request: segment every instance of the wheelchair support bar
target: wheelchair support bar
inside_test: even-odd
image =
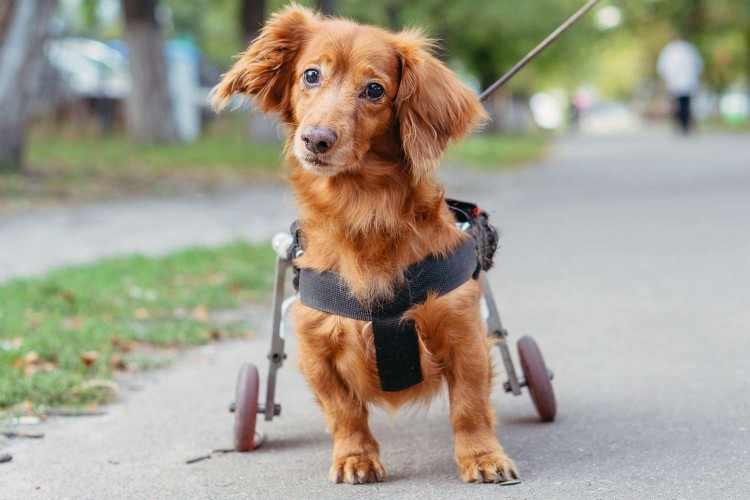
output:
[[[504,385],[506,392],[511,392],[515,395],[521,395],[521,387],[510,354],[506,340],[508,333],[503,327],[501,321],[488,278],[485,274],[483,278],[483,287],[484,295],[489,314],[487,321],[487,326],[490,334],[494,337],[498,339],[498,346],[508,378]]]
[[[291,266],[287,258],[287,250],[291,242],[291,236],[279,232],[272,240],[272,245],[277,255],[273,299],[273,306],[271,350],[268,355],[269,362],[269,369],[266,394],[266,403],[262,406],[266,422],[271,420],[280,413],[281,407],[275,403],[276,373],[281,368],[286,357],[284,350],[283,324],[284,316],[288,307],[284,300],[284,296],[286,277],[286,271]]]

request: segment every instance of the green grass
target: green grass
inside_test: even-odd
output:
[[[727,121],[720,119],[715,119],[697,123],[697,131],[714,132],[719,132],[723,133],[727,132],[731,133],[735,132],[740,133],[746,133],[750,131],[750,121]]]
[[[0,286],[0,409],[8,409],[24,402],[26,407],[53,406],[76,406],[109,402],[113,397],[112,390],[97,384],[86,384],[87,380],[111,379],[118,368],[123,368],[121,359],[130,352],[137,358],[145,346],[189,346],[207,342],[218,336],[239,336],[247,331],[248,325],[241,323],[217,323],[211,319],[211,311],[235,308],[247,303],[261,300],[270,288],[274,254],[267,245],[254,246],[243,243],[234,243],[217,249],[194,248],[160,258],[137,256],[104,260],[89,266],[65,268],[40,278],[18,279]],[[87,353],[95,353],[96,359],[87,367]],[[148,365],[148,361],[135,359],[135,364]]]
[[[516,166],[539,160],[543,157],[550,139],[549,134],[539,133],[532,133],[519,135],[502,135],[480,134],[471,136],[458,145],[450,147],[445,162],[449,165],[468,166],[486,170],[491,169],[498,169]]]
[[[105,138],[95,131],[73,129],[44,122],[36,124],[32,129],[26,151],[26,165],[23,173],[1,172],[0,177],[0,213],[46,204],[76,203],[138,195],[177,195],[192,192],[206,192],[233,188],[254,183],[260,179],[277,178],[282,162],[282,143],[255,143],[248,139],[247,123],[238,116],[212,123],[203,136],[195,143],[163,146],[153,145],[136,146],[129,143],[120,130]]]
[[[185,175],[226,173],[238,175],[266,171],[274,172],[280,164],[281,144],[260,144],[228,138],[203,138],[192,144],[160,146],[150,145],[134,147],[121,137],[68,139],[56,137],[32,141],[29,146],[28,161],[32,171],[65,172],[81,175],[100,174],[119,175],[125,178],[136,173],[144,174],[144,168],[153,176],[168,175]]]

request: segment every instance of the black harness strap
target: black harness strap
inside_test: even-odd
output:
[[[414,321],[402,318],[403,313],[415,305],[424,303],[430,294],[445,295],[478,274],[477,243],[474,238],[466,237],[452,253],[444,257],[430,256],[408,267],[405,271],[403,281],[397,284],[393,300],[368,307],[355,300],[339,275],[331,272],[317,273],[309,269],[301,269],[299,279],[300,302],[308,307],[338,315],[364,321],[372,321],[377,364],[382,390],[387,391],[401,391],[423,381],[420,367],[418,339]]]

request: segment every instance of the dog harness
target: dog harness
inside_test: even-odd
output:
[[[382,391],[401,391],[422,382],[423,378],[420,365],[418,337],[414,321],[403,317],[404,313],[416,305],[424,303],[430,295],[445,295],[471,279],[477,279],[481,271],[490,269],[497,246],[497,231],[488,222],[488,215],[474,204],[452,200],[446,200],[458,224],[467,234],[459,246],[449,254],[443,257],[431,255],[405,269],[403,280],[396,285],[393,299],[386,303],[378,303],[368,306],[354,299],[345,283],[338,274],[331,272],[318,273],[310,269],[294,267],[295,273],[294,286],[298,289],[300,302],[310,308],[353,319],[372,322],[377,367]],[[289,251],[290,263],[304,251],[303,241],[298,222],[292,225],[293,242]]]

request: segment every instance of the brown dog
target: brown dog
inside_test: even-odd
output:
[[[294,5],[272,16],[260,34],[214,90],[214,106],[221,110],[236,93],[254,97],[262,111],[278,113],[290,130],[286,158],[292,169],[289,178],[297,198],[307,251],[295,262],[301,267],[339,273],[360,303],[388,300],[405,267],[428,256],[449,254],[465,238],[446,207],[441,184],[435,178],[436,166],[449,140],[459,140],[484,118],[484,110],[473,93],[430,53],[430,42],[413,30],[396,34],[345,20],[324,18]],[[494,413],[490,400],[492,369],[485,327],[480,312],[481,282],[470,280],[446,295],[432,297],[406,314],[416,322],[424,382],[400,392],[384,392],[379,385],[371,323],[328,314],[297,303],[294,314],[303,371],[328,419],[334,442],[330,481],[352,484],[379,481],[386,476],[379,459],[379,447],[368,427],[368,406],[375,403],[394,410],[403,404],[435,397],[446,380],[449,391],[456,458],[462,480],[470,482],[499,482],[516,477],[515,467],[495,438]]]

